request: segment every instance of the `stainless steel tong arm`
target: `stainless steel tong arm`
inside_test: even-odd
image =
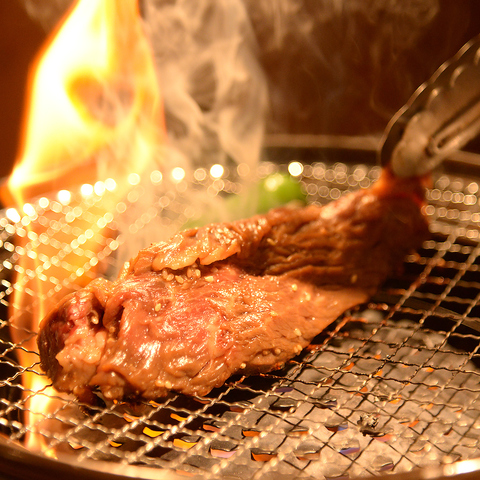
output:
[[[403,108],[398,111],[388,124],[383,137],[380,152],[380,162],[382,166],[390,165],[394,173],[403,177],[422,175],[432,170],[445,158],[453,152],[462,148],[480,133],[480,35],[465,44],[453,58],[442,65],[429,80],[418,88]]]

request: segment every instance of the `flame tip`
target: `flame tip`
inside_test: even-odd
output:
[[[102,171],[116,171],[116,183],[128,186],[133,184],[128,177],[128,169],[141,172],[152,159],[164,129],[163,111],[153,54],[142,27],[138,0],[77,0],[40,51],[30,72],[29,87],[20,154],[8,183],[8,188],[15,203],[19,204],[46,191],[57,191],[58,185],[79,186],[83,183],[95,184],[96,176]],[[112,190],[116,188],[111,185],[97,186],[97,191]]]

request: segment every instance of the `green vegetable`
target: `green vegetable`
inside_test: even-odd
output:
[[[252,215],[265,213],[272,208],[279,207],[294,202],[305,204],[306,198],[298,181],[288,174],[282,173],[274,173],[257,182],[251,186],[243,193],[236,195],[230,195],[223,197],[219,196],[215,199],[216,205],[215,209],[204,212],[201,216],[191,220],[183,228],[189,228],[198,227],[210,223],[225,221],[231,221],[252,216]]]
[[[305,204],[305,196],[298,181],[289,175],[281,173],[275,173],[261,180],[258,185],[258,198],[257,213],[264,213],[273,208],[287,204],[293,201],[300,201]]]

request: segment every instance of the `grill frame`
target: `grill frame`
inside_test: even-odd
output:
[[[87,457],[82,459],[80,465],[74,459],[66,459],[60,456],[60,460],[51,460],[43,455],[39,455],[25,450],[10,441],[2,439],[1,457],[7,468],[11,465],[11,470],[4,470],[14,478],[22,478],[14,476],[27,469],[35,468],[39,476],[36,478],[43,478],[42,475],[51,475],[51,472],[68,471],[68,474],[74,476],[78,471],[79,479],[88,472],[89,476],[93,474],[99,478],[125,478],[130,476],[140,478],[161,478],[165,475],[170,475],[171,471],[160,469],[151,470],[147,467],[137,467],[133,465],[117,464],[100,460],[91,460]],[[325,172],[337,172],[340,176],[343,166],[339,162],[361,158],[369,169],[374,161],[374,152],[366,150],[360,152],[353,150],[338,149],[334,147],[318,149],[318,147],[312,148],[291,148],[287,149],[283,148],[271,148],[266,151],[267,162],[263,164],[268,166],[261,176],[270,170],[283,166],[289,161],[294,160],[301,161],[312,176],[317,189],[316,193],[318,200],[325,201],[327,197],[321,197],[325,186],[331,195],[332,189],[332,180],[325,177]],[[436,260],[427,260],[425,265],[421,265],[423,280],[410,279],[410,287],[402,289],[394,284],[387,287],[390,297],[387,305],[386,299],[378,297],[370,303],[370,306],[386,313],[385,322],[400,312],[416,314],[421,310],[426,319],[435,309],[442,309],[439,314],[437,310],[437,316],[442,317],[442,313],[447,317],[453,317],[455,322],[459,324],[464,321],[462,314],[445,309],[442,303],[450,293],[435,298],[429,293],[418,298],[412,295],[423,282],[428,282],[428,272],[435,268]],[[442,467],[430,465],[425,471],[425,476],[432,478],[440,478],[446,475],[457,475],[459,479],[469,478],[470,473],[461,473],[467,466],[475,472],[480,468],[479,461],[475,460],[466,462],[456,462]],[[476,207],[476,203],[472,206],[459,202],[456,209],[450,198],[444,202],[453,204],[453,206],[438,218],[434,219],[434,224],[438,224],[433,233],[440,236],[445,234],[447,227],[451,226],[455,228],[462,211],[469,211],[470,207]],[[461,182],[457,180],[449,172],[453,169],[459,171],[457,162],[445,162],[444,167],[447,174],[437,174],[437,183],[445,182],[448,177],[453,182]],[[451,252],[463,256],[468,249],[474,249],[466,256],[472,259],[470,266],[465,263],[465,272],[474,264],[478,248],[471,244],[474,239],[470,239],[465,246],[465,252]],[[391,478],[407,479],[414,478],[422,478],[418,472],[406,472],[387,476]],[[326,333],[326,345],[333,339],[334,334],[342,331],[342,324],[338,324]],[[473,168],[469,166],[465,182],[475,184],[476,174]],[[323,178],[316,178],[312,171],[315,165],[324,171]],[[444,253],[448,253],[451,246],[456,244],[452,237],[449,241],[447,236]],[[446,190],[435,188],[430,191],[430,198],[433,194],[441,197]],[[357,188],[357,185],[349,185],[347,180],[342,188],[337,188],[341,195],[343,187],[346,190]],[[450,218],[448,212],[458,210],[459,218]],[[412,299],[418,302],[423,302],[423,308],[419,310],[418,303],[414,305],[409,304]],[[282,380],[276,373],[267,377],[271,380]],[[186,198],[180,198],[176,209],[179,210]],[[269,471],[269,468],[261,468],[255,474],[255,478],[265,470]],[[407,263],[415,265],[416,260],[412,257]],[[438,208],[445,208],[440,206],[432,212],[432,216],[438,214]],[[463,224],[468,225],[472,220],[471,216],[469,220],[464,220]],[[471,355],[472,359],[476,354],[478,344]],[[324,161],[315,164],[312,162],[318,162],[319,158]],[[222,479],[221,470],[217,476]],[[223,185],[227,192],[230,187]],[[199,188],[205,188],[205,184],[201,184]],[[470,332],[465,337],[475,335]],[[455,327],[449,336],[455,333]],[[302,475],[297,478],[309,478]],[[308,192],[308,181],[305,186]],[[382,478],[381,474],[374,478]],[[270,161],[275,158],[274,164]],[[242,382],[235,384],[241,386]],[[225,396],[225,391],[220,394]],[[476,192],[470,194],[476,196]],[[126,432],[131,431],[127,427]],[[475,316],[474,322],[478,321]],[[435,259],[435,254],[431,257]],[[265,461],[265,465],[270,464]],[[382,360],[388,363],[386,359]],[[472,228],[476,225],[472,224]]]

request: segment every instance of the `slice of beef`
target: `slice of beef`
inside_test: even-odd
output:
[[[168,242],[151,245],[128,263],[116,281],[96,280],[86,287],[66,297],[42,322],[38,339],[41,365],[59,391],[71,392],[88,402],[93,389],[99,388],[106,399],[120,399],[132,396],[152,399],[166,395],[170,390],[192,395],[206,395],[212,388],[220,386],[234,373],[251,374],[275,370],[298,353],[323,329],[349,308],[366,301],[389,275],[397,271],[407,253],[421,245],[427,234],[427,225],[421,211],[422,197],[419,184],[416,180],[398,180],[385,171],[380,180],[371,188],[348,195],[324,207],[312,205],[301,209],[279,208],[266,214],[227,224],[216,224],[179,233]]]

